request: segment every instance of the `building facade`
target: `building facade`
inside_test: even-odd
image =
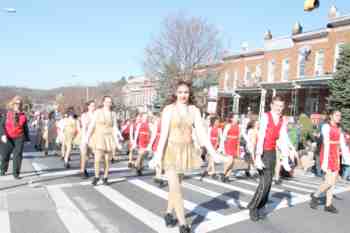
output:
[[[219,91],[218,114],[224,117],[231,112],[244,114],[250,111],[257,114],[267,110],[272,97],[277,94],[283,96],[286,101],[285,115],[297,115],[301,113],[323,113],[326,109],[326,100],[329,94],[328,81],[331,80],[336,69],[336,65],[342,45],[346,43],[350,43],[350,15],[339,16],[335,7],[332,7],[329,12],[327,25],[321,29],[307,32],[303,32],[302,26],[297,22],[292,29],[291,35],[275,38],[270,31],[266,32],[264,40],[264,47],[259,49],[251,50],[245,49],[239,53],[228,56],[223,59],[222,70],[219,82]]]
[[[153,102],[156,97],[157,93],[158,82],[157,81],[144,76],[132,76],[127,79],[127,83],[124,86],[122,90],[123,98],[124,105],[129,109],[133,111],[143,112],[152,111]]]

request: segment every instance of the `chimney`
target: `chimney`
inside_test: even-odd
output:
[[[296,35],[302,33],[303,29],[300,23],[298,22],[296,22],[293,27],[292,31],[292,35]]]
[[[268,30],[265,32],[264,39],[265,40],[271,40],[272,38],[272,34],[270,30]]]
[[[337,6],[332,5],[328,13],[328,20],[331,21],[338,17],[339,15],[339,13],[336,7]]]

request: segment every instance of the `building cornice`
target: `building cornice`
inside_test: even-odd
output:
[[[257,50],[248,51],[236,54],[231,55],[223,58],[224,61],[232,60],[242,58],[257,56],[264,55],[264,50],[262,49],[255,49]]]
[[[343,15],[345,16],[338,17],[330,21],[327,25],[327,27],[332,28],[343,26],[350,25],[350,15]]]
[[[292,36],[293,41],[296,42],[300,42],[308,40],[312,40],[317,39],[324,38],[328,36],[328,31],[325,27],[324,29],[317,30],[315,31],[311,31],[295,35]]]

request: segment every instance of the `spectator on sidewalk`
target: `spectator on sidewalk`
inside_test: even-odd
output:
[[[8,109],[4,116],[1,120],[0,125],[0,152],[1,158],[0,175],[5,175],[8,169],[10,157],[13,152],[13,175],[15,179],[19,179],[20,172],[23,155],[24,142],[29,141],[29,132],[27,122],[27,118],[23,110],[23,101],[20,96],[16,96],[8,103]]]

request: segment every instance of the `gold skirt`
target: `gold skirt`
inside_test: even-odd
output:
[[[184,173],[191,170],[200,168],[202,162],[200,156],[200,151],[194,147],[195,146],[191,143],[183,143],[173,142],[169,141],[166,147],[162,165],[164,170],[175,169],[177,173]]]
[[[96,133],[94,140],[95,142],[94,149],[97,150],[103,151],[106,153],[114,153],[114,150],[115,152],[117,146],[116,145],[115,139],[112,134],[97,135]]]

